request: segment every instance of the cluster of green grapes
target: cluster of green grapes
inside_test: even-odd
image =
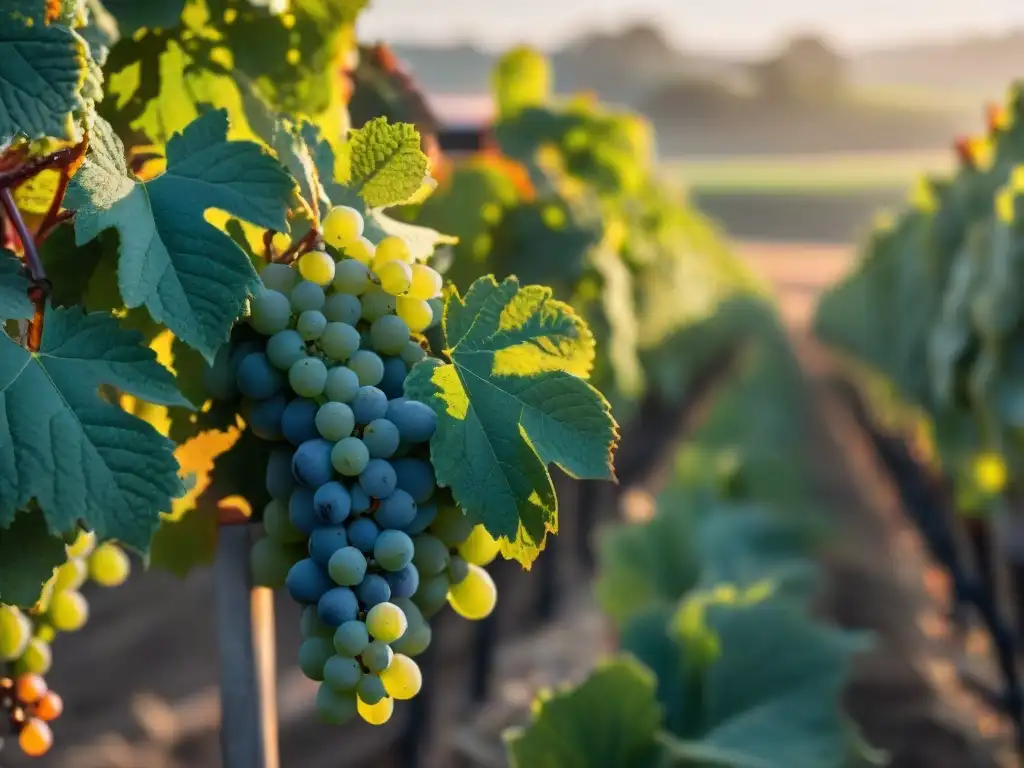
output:
[[[40,756],[48,751],[53,741],[48,723],[59,716],[63,706],[58,695],[47,688],[42,676],[49,671],[52,663],[51,644],[58,632],[73,632],[82,628],[88,619],[88,604],[80,589],[89,580],[107,588],[122,585],[130,573],[130,561],[126,553],[116,544],[109,542],[97,545],[95,534],[81,531],[74,542],[66,547],[67,559],[44,586],[39,601],[27,612],[13,606],[0,604],[0,662],[10,675],[0,678],[0,705],[19,737],[19,745],[29,756]]]
[[[358,715],[373,725],[389,721],[396,701],[412,698],[420,691],[423,676],[414,660],[432,641],[428,620],[448,603],[466,618],[484,618],[495,608],[495,585],[483,567],[497,555],[498,544],[454,504],[449,493],[438,488],[429,456],[429,442],[436,428],[436,415],[428,405],[404,397],[404,383],[411,368],[429,355],[423,333],[440,321],[442,278],[432,267],[415,261],[405,240],[388,236],[375,246],[363,235],[364,221],[358,210],[338,205],[323,218],[322,242],[294,264],[270,263],[261,272],[263,287],[250,303],[250,339],[241,335],[218,354],[205,373],[206,390],[217,400],[243,399],[239,410],[254,435],[275,444],[266,472],[266,488],[272,500],[263,511],[264,536],[252,548],[252,570],[255,583],[286,590],[303,608],[299,665],[306,676],[319,683],[317,711],[326,722],[341,724]]]

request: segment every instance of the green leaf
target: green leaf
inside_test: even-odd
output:
[[[64,540],[48,533],[46,522],[37,509],[31,509],[15,515],[6,527],[0,525],[0,602],[25,608],[33,606],[39,598],[43,585],[51,578],[54,569],[66,560]]]
[[[557,532],[557,499],[547,465],[553,463],[574,478],[614,479],[612,460],[619,430],[602,395],[581,377],[589,372],[594,354],[593,338],[585,324],[568,305],[553,299],[549,289],[537,286],[522,287],[514,277],[499,284],[490,276],[478,279],[462,298],[453,289],[446,299],[443,321],[444,353],[452,363],[428,360],[414,366],[405,384],[406,396],[428,404],[438,416],[438,427],[431,441],[431,455],[439,484],[450,487],[457,503],[470,515],[479,518],[494,537],[503,539],[503,553],[529,567],[543,546],[547,531]]]
[[[33,318],[34,310],[32,303],[28,297],[30,283],[24,272],[24,265],[16,255],[6,249],[0,248],[0,321],[11,320],[25,320]]]
[[[47,137],[62,139],[77,139],[79,132],[71,115],[87,105],[81,93],[88,74],[89,53],[85,42],[69,28],[58,25],[35,24],[27,27],[22,21],[0,16],[0,146],[20,134],[33,141]]]
[[[276,161],[254,142],[227,140],[227,113],[216,109],[200,117],[167,143],[167,171],[152,181],[140,182],[128,174],[120,141],[106,126],[94,135],[86,161],[73,178],[65,206],[76,210],[75,227],[77,244],[88,243],[109,228],[120,233],[119,288],[127,308],[145,305],[156,322],[164,324],[178,337],[210,358],[226,339],[233,323],[242,313],[249,295],[260,283],[248,256],[229,236],[205,221],[206,211],[219,210],[264,228],[288,232],[286,213],[295,183]]]
[[[409,199],[422,185],[428,169],[428,159],[421,149],[421,138],[413,125],[406,123],[389,124],[386,118],[382,117],[370,121],[362,128],[352,131],[349,138],[350,166],[348,185],[355,189],[370,207],[386,207],[399,204]]]
[[[654,695],[655,681],[651,672],[631,658],[625,657],[599,667],[580,686],[540,701],[533,720],[526,728],[505,734],[511,768],[652,768],[660,751],[656,739],[661,720],[661,712]]]
[[[18,509],[36,499],[53,533],[70,532],[81,520],[102,539],[116,539],[145,552],[160,515],[182,490],[173,444],[145,422],[101,399],[97,389],[104,384],[156,404],[187,406],[170,373],[156,362],[154,351],[140,344],[141,334],[121,329],[114,317],[101,313],[85,314],[79,309],[48,308],[40,348],[35,354],[0,335],[0,525],[10,525]]]

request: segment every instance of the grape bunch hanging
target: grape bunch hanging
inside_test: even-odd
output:
[[[440,321],[442,278],[432,267],[415,261],[405,240],[390,235],[374,246],[363,234],[366,222],[356,209],[337,205],[322,219],[322,242],[291,264],[272,262],[261,270],[262,288],[252,299],[248,318],[251,334],[223,348],[205,374],[206,389],[218,400],[242,399],[241,412],[253,435],[276,444],[266,468],[266,488],[272,499],[263,511],[264,536],[252,548],[252,570],[255,583],[274,588],[284,587],[303,608],[299,664],[305,676],[320,683],[315,707],[324,721],[341,724],[358,715],[373,725],[390,720],[396,700],[412,699],[421,690],[422,676],[414,660],[431,642],[429,619],[448,603],[467,619],[489,616],[496,602],[495,585],[483,567],[496,557],[499,545],[437,486],[428,451],[437,416],[428,405],[404,397],[404,382],[412,366],[429,355],[424,333]]]
[[[49,724],[63,712],[62,698],[49,688],[44,677],[50,670],[52,659],[50,645],[59,632],[73,632],[83,628],[89,617],[88,602],[80,590],[88,580],[106,588],[123,584],[130,572],[130,562],[126,553],[112,541],[97,545],[94,533],[83,531],[66,547],[67,559],[44,586],[39,602],[27,612],[10,605],[0,605],[0,714],[4,715],[22,751],[34,758],[47,754],[54,739]]]

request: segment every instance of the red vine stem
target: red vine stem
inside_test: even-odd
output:
[[[88,144],[88,135],[79,144],[75,146],[70,154],[64,156],[58,166],[61,171],[58,187],[47,212],[39,226],[35,238],[37,247],[57,224],[61,213],[61,209],[67,189],[73,174],[84,157]]]
[[[315,228],[311,228],[304,237],[294,244],[279,258],[274,259],[275,262],[288,264],[292,263],[305,253],[313,249],[319,241],[321,236],[319,231]]]
[[[17,166],[14,169],[0,172],[0,187],[5,189],[17,186],[45,170],[58,167],[69,168],[83,156],[87,145],[87,140],[83,140],[78,145],[61,150]]]
[[[12,223],[22,245],[25,263],[33,282],[29,295],[35,306],[35,313],[28,330],[28,348],[32,351],[37,351],[41,345],[46,298],[50,290],[44,267],[37,251],[35,242],[15,202],[10,188],[2,188],[0,192],[0,202],[8,218]]]
[[[274,231],[269,229],[264,231],[263,237],[264,257],[266,263],[272,263],[275,259],[275,251],[273,243],[273,240],[277,233]]]

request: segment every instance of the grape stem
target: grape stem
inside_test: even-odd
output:
[[[311,228],[306,235],[293,245],[278,258],[273,259],[277,263],[292,264],[305,253],[311,250],[321,242],[321,233],[315,228]]]
[[[273,263],[275,259],[275,251],[273,243],[273,239],[279,233],[269,229],[264,231],[263,237],[264,253],[264,258],[266,263]]]
[[[35,313],[28,330],[28,348],[33,351],[38,350],[41,342],[43,322],[46,299],[49,292],[49,284],[33,238],[15,202],[10,187],[0,189],[0,205],[11,222],[21,242],[26,266],[33,282],[28,293],[35,307]]]

